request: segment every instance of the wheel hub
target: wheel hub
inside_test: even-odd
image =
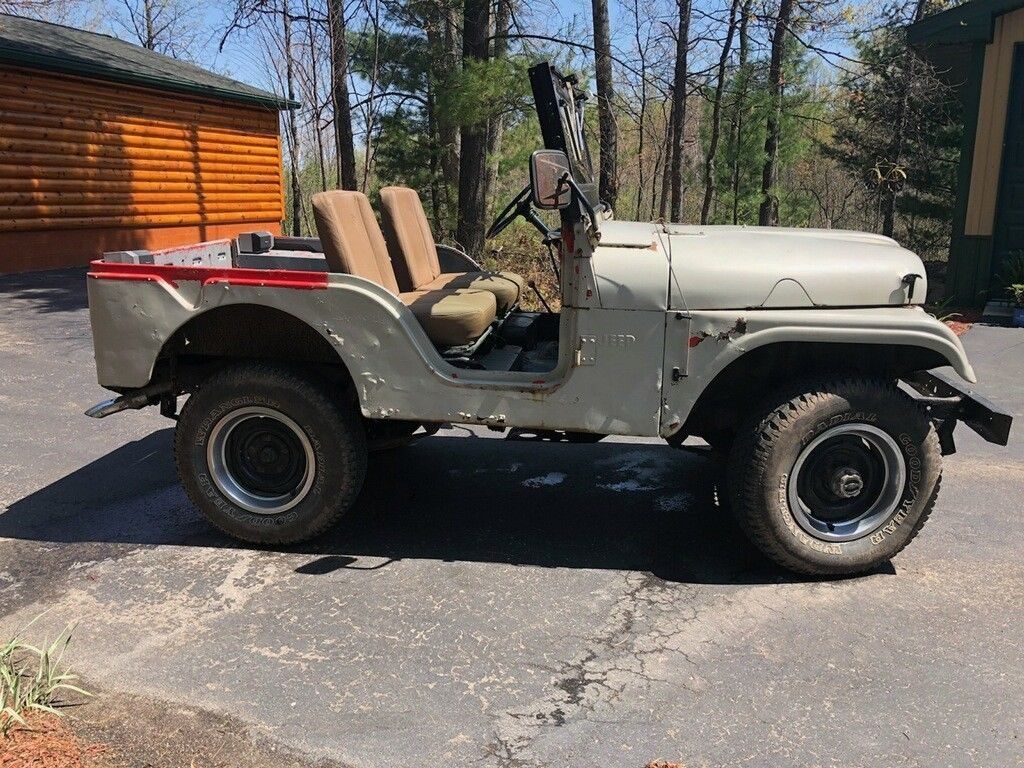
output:
[[[856,469],[845,467],[838,470],[833,474],[832,485],[832,490],[835,496],[842,498],[853,498],[859,495],[862,491],[864,487],[864,480]]]
[[[292,507],[304,498],[313,482],[315,462],[312,446],[304,431],[292,420],[280,412],[264,407],[250,407],[236,410],[221,418],[211,431],[208,441],[208,461],[214,483],[223,494],[241,507],[260,514],[278,514]]]
[[[832,427],[819,435],[802,449],[795,462],[788,481],[787,495],[790,511],[801,528],[816,538],[832,542],[853,540],[870,534],[882,525],[895,510],[902,496],[906,477],[906,469],[904,455],[891,435],[872,425],[852,422]]]

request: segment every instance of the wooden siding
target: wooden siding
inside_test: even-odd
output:
[[[0,66],[0,273],[85,263],[105,250],[157,247],[232,235],[240,231],[258,229],[278,231],[283,212],[281,157],[277,110],[185,97],[179,94]]]
[[[1024,8],[997,17],[991,42],[986,47],[975,141],[975,149],[967,205],[964,233],[969,236],[992,236],[997,201],[1007,110],[1015,43],[1024,41]]]

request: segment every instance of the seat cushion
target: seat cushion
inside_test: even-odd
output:
[[[421,290],[398,294],[400,300],[410,308],[432,342],[439,346],[460,346],[474,342],[485,332],[496,316],[496,302],[493,294],[482,291],[460,290]]]
[[[421,290],[441,274],[438,254],[429,223],[418,194],[414,189],[399,187],[383,187],[380,192],[383,232],[401,291]]]
[[[389,257],[385,241],[367,197],[359,191],[331,190],[314,194],[312,200],[314,217],[326,261],[331,272],[352,274],[372,281],[396,295],[400,289]]]
[[[525,288],[525,281],[521,276],[510,272],[468,272],[464,273],[444,273],[421,288],[428,290],[468,289],[485,291],[494,295],[499,314],[505,314],[520,300]]]

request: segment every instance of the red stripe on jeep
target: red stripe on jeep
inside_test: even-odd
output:
[[[319,272],[284,270],[266,270],[246,268],[189,267],[185,266],[120,263],[92,261],[88,277],[97,279],[134,280],[163,282],[176,286],[179,281],[200,281],[203,285],[221,283],[241,286],[264,287],[277,287],[297,289],[325,289],[328,284],[328,274]]]

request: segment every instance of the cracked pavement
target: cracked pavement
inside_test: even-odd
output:
[[[1008,449],[988,445],[960,427],[957,454],[947,459],[942,496],[922,535],[888,568],[867,577],[829,582],[798,579],[767,564],[713,506],[705,460],[652,441],[616,440],[590,446],[506,442],[485,430],[457,428],[375,460],[358,509],[324,538],[299,547],[265,550],[243,547],[207,528],[177,485],[170,449],[172,429],[151,409],[93,422],[81,411],[106,395],[95,385],[83,277],[75,272],[0,277],[0,636],[8,635],[45,610],[30,632],[39,638],[77,620],[72,656],[77,670],[112,697],[122,692],[229,716],[256,739],[267,740],[313,764],[322,759],[345,766],[641,766],[658,757],[692,766],[1024,765],[1022,649],[1024,432],[1018,422]],[[977,326],[965,338],[984,393],[1021,417],[1024,410],[1024,331]]]

